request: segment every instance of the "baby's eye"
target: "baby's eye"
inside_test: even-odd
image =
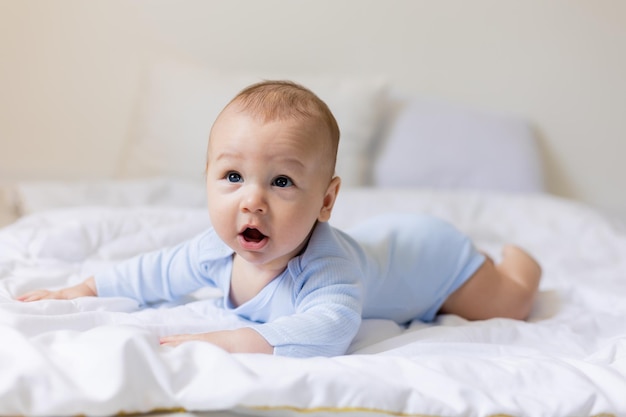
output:
[[[273,180],[272,185],[282,188],[288,187],[293,185],[293,183],[290,178],[289,178],[285,176],[279,176]]]
[[[243,180],[242,175],[237,172],[228,172],[226,176],[226,180],[227,178],[228,182],[235,183],[242,182]]]

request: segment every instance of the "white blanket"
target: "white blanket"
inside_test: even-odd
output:
[[[190,411],[232,410],[263,415],[327,414],[473,416],[504,414],[519,416],[589,416],[603,413],[626,414],[626,235],[588,207],[545,196],[399,190],[342,190],[331,222],[344,228],[377,213],[393,210],[411,210],[438,214],[472,236],[479,247],[498,259],[501,244],[509,241],[523,246],[539,259],[545,273],[535,308],[528,322],[500,319],[470,322],[455,316],[442,316],[433,324],[413,323],[406,328],[384,320],[366,320],[346,357],[297,359],[250,354],[229,354],[209,344],[195,341],[172,349],[158,346],[158,335],[237,327],[243,323],[213,307],[212,292],[199,292],[176,304],[141,310],[133,300],[88,298],[66,301],[16,302],[13,297],[34,288],[55,288],[78,282],[96,271],[135,254],[173,244],[199,232],[210,223],[204,208],[148,207],[78,207],[37,212],[0,231],[0,415],[100,415],[182,409]]]

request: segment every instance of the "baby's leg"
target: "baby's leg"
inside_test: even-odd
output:
[[[522,320],[528,317],[537,291],[541,275],[541,269],[538,263],[523,250],[515,246],[508,245],[503,248],[503,260],[496,265],[489,257],[484,263],[461,287],[449,296],[442,306],[440,313],[455,314],[470,320],[478,320],[499,317],[510,318]]]

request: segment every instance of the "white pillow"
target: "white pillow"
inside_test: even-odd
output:
[[[222,108],[244,87],[264,78],[245,75],[225,75],[196,64],[181,61],[164,61],[154,64],[147,74],[128,142],[126,153],[121,165],[120,173],[122,178],[132,178],[152,176],[169,176],[197,180],[203,179],[207,141],[211,126]],[[380,78],[298,76],[286,77],[266,77],[267,78],[288,78],[309,88],[328,104],[339,124],[341,136],[336,173],[342,177],[343,185],[350,186],[363,185],[367,178],[368,170],[371,165],[372,143],[379,129],[383,114],[383,98],[386,91],[386,83]]]
[[[412,186],[438,188],[463,188],[507,191],[544,192],[543,170],[537,139],[529,125],[523,120],[498,114],[478,111],[461,106],[428,99],[411,98],[399,112],[379,150],[373,169],[373,185],[384,187],[401,187]]]

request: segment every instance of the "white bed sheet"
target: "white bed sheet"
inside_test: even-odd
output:
[[[216,293],[201,291],[181,303],[140,310],[132,300],[91,298],[23,304],[12,300],[15,295],[38,287],[58,287],[77,282],[97,270],[139,252],[170,245],[197,233],[209,224],[205,209],[200,205],[190,208],[167,206],[42,208],[0,232],[0,415],[102,415],[160,410],[212,411],[229,410],[262,415],[335,414],[376,415],[483,416],[498,414],[521,416],[589,416],[604,413],[626,416],[626,236],[593,210],[579,204],[543,195],[379,189],[343,189],[331,222],[344,228],[377,213],[391,210],[427,212],[442,216],[473,237],[478,246],[496,258],[504,241],[522,245],[539,259],[545,272],[536,306],[527,322],[499,319],[469,322],[452,315],[440,316],[435,324],[412,323],[407,329],[385,320],[366,320],[348,355],[334,358],[295,359],[251,354],[229,354],[207,343],[193,342],[171,349],[158,346],[158,335],[243,326],[243,322],[216,309],[210,300]]]

